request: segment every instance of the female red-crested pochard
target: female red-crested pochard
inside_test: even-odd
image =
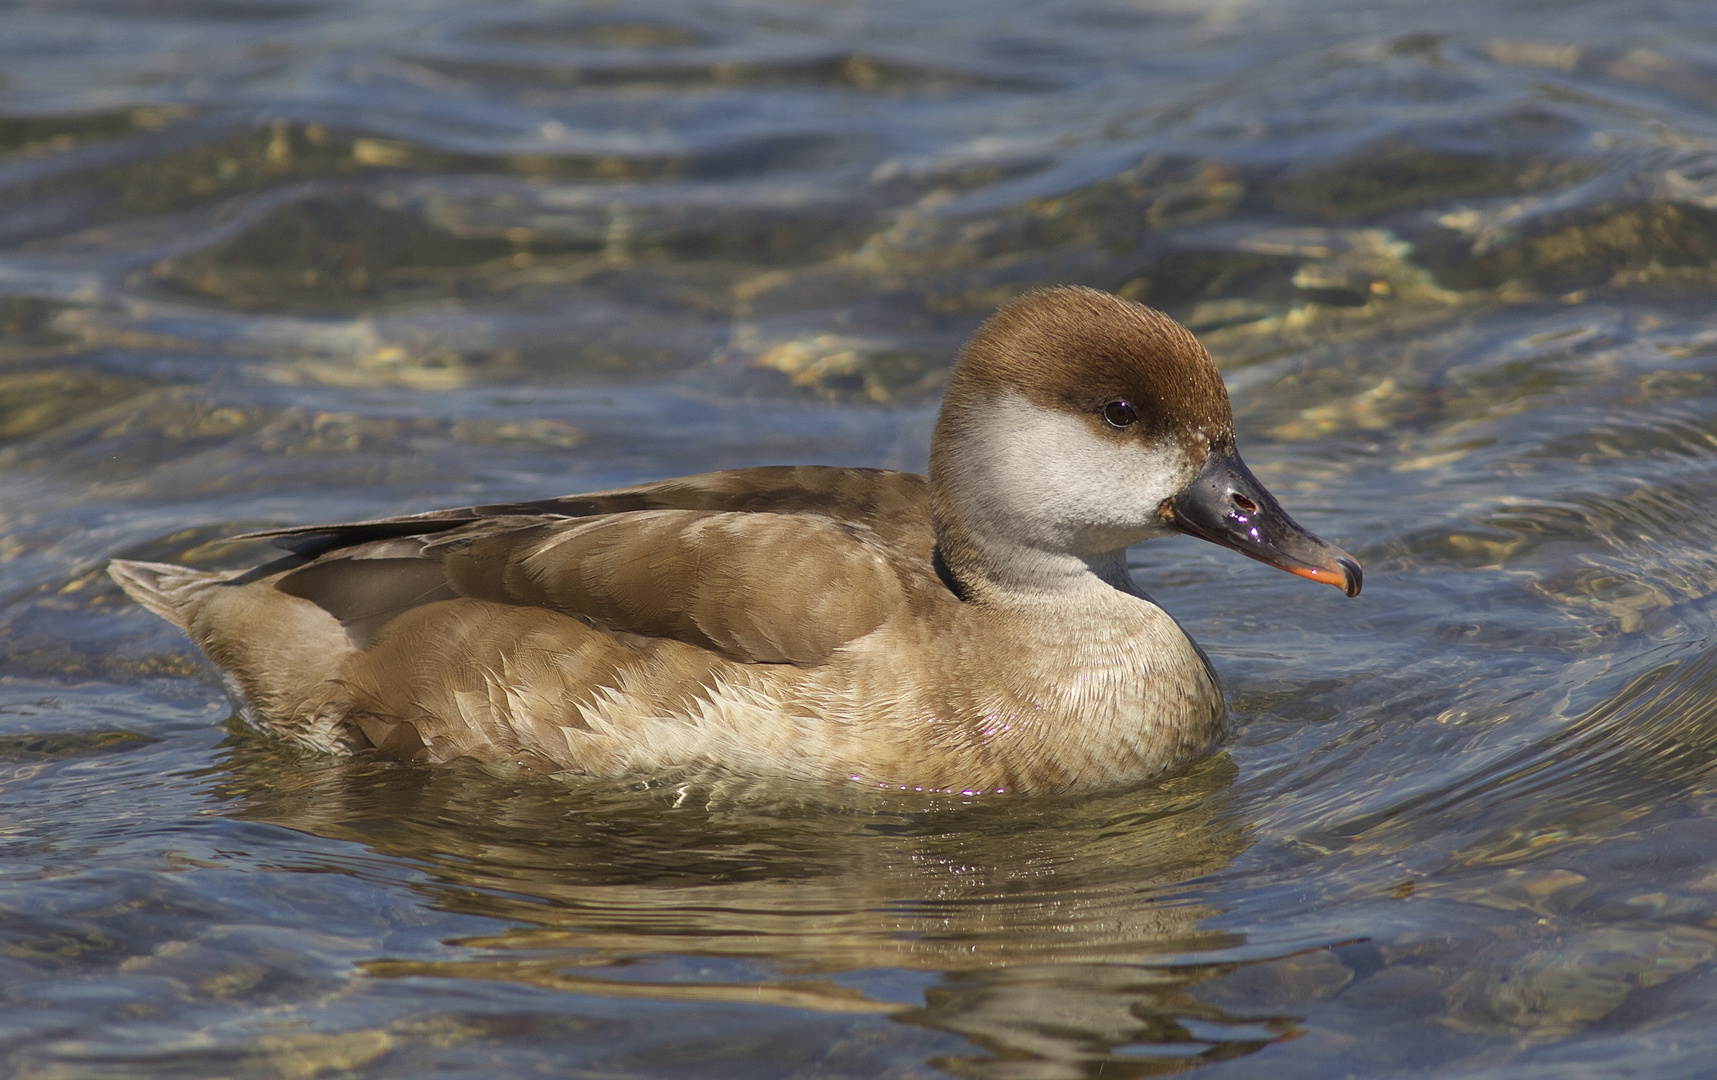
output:
[[[770,467],[725,471],[564,498],[256,534],[295,554],[244,574],[114,560],[109,572],[136,601],[183,629],[241,692],[248,715],[266,731],[318,750],[437,762],[463,756],[611,778],[710,766],[741,775],[833,779],[876,787],[979,793],[1065,790],[1141,780],[1206,752],[1222,731],[1223,697],[1203,652],[1129,579],[1124,549],[1150,537],[1184,531],[1355,596],[1362,582],[1358,562],[1297,526],[1236,455],[1229,399],[1217,368],[1192,334],[1161,313],[1089,288],[1032,291],[1001,308],[963,348],[946,389],[925,475],[856,468]]]

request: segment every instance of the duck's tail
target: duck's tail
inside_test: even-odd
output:
[[[114,559],[108,565],[108,574],[135,602],[189,633],[194,617],[203,604],[207,590],[230,579],[232,573],[203,571],[167,564]]]

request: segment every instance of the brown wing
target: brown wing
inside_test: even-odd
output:
[[[875,629],[904,603],[903,571],[868,531],[812,515],[660,510],[611,515],[467,537],[454,533],[430,546],[427,553],[441,556],[451,586],[462,596],[543,607],[579,617],[605,629],[696,644],[742,661],[812,664],[824,661],[835,648]]]
[[[931,571],[932,538],[921,477],[882,471],[791,468],[720,473],[524,506],[581,509],[586,516],[508,513],[476,518],[416,518],[338,527],[332,536],[345,545],[275,579],[276,588],[316,603],[340,619],[360,647],[397,615],[427,602],[463,597],[555,610],[609,631],[685,641],[745,662],[819,663],[841,645],[876,629],[914,593],[943,593]],[[372,526],[401,527],[414,522],[423,534],[359,540]],[[644,501],[692,502],[759,509],[634,508]]]

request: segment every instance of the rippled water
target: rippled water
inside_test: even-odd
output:
[[[1717,1049],[1717,651],[1717,9],[1705,2],[1340,3],[1329,0],[600,4],[402,0],[6,0],[0,7],[0,1055],[18,1077],[232,1076],[1144,1077],[1201,1066],[1206,1076],[1693,1076]],[[1002,299],[1047,282],[1089,283],[1162,307],[1198,330],[1229,376],[1245,455],[1301,521],[1365,561],[1367,592],[1355,602],[1189,539],[1136,550],[1138,578],[1209,650],[1229,690],[1233,729],[1223,752],[1165,782],[1094,797],[959,805],[770,785],[580,787],[464,764],[416,767],[302,756],[249,734],[179,633],[128,603],[100,572],[112,555],[237,567],[262,549],[221,539],[246,528],[560,494],[705,469],[793,461],[919,467],[951,349]]]

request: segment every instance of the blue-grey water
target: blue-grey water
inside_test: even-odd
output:
[[[689,3],[413,0],[0,0],[0,1071],[20,1077],[948,1077],[1013,1080],[1095,1077],[1694,1077],[1717,1050],[1717,78],[1717,4],[1698,2],[1223,0],[699,0]],[[302,755],[251,734],[181,634],[128,602],[101,572],[111,556],[242,567],[266,552],[223,538],[246,529],[559,494],[720,467],[800,461],[919,468],[951,351],[994,306],[1034,284],[1101,286],[1169,311],[1199,332],[1229,378],[1243,452],[1299,520],[1365,561],[1367,590],[1356,601],[1186,538],[1136,549],[1137,578],[1208,648],[1230,695],[1232,731],[1220,754],[1159,783],[1082,798],[912,802],[785,786],[574,785],[461,763],[430,768]]]

